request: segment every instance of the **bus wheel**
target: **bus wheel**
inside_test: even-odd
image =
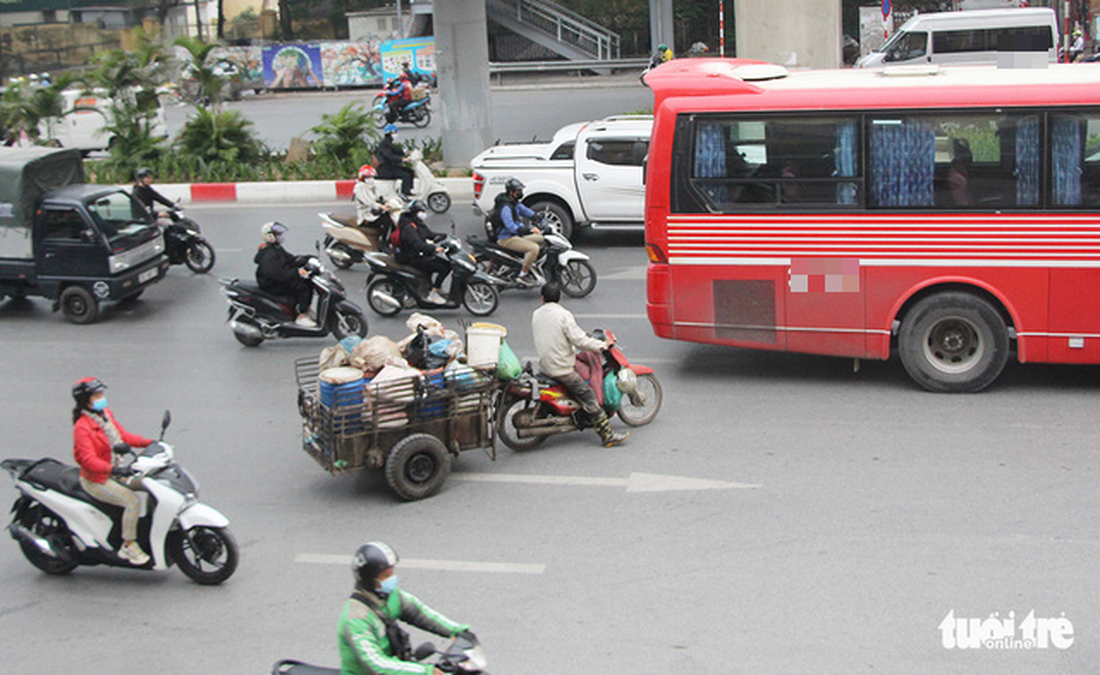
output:
[[[1000,374],[1007,360],[1009,347],[1007,327],[998,312],[985,300],[964,292],[943,292],[924,298],[911,309],[902,322],[898,337],[898,344],[901,361],[912,379],[927,390],[937,392],[977,392],[989,386]]]

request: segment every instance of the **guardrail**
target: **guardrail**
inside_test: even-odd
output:
[[[649,64],[650,58],[643,58],[607,60],[565,60],[514,62],[490,62],[489,67],[490,76],[496,76],[498,85],[502,80],[504,74],[511,73],[564,72],[575,72],[579,74],[585,71],[609,71],[629,69],[643,69]]]

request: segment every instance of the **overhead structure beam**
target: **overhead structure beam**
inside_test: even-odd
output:
[[[442,122],[443,153],[445,162],[451,166],[465,166],[477,154],[491,145],[492,111],[491,107],[486,0],[447,0],[434,3],[434,31],[436,42],[436,62],[441,104],[438,108]]]

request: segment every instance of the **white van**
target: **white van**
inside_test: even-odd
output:
[[[57,118],[52,118],[42,121],[40,125],[40,137],[55,139],[62,147],[79,149],[86,154],[93,151],[110,149],[113,137],[106,128],[110,122],[109,118],[111,101],[103,91],[89,92],[78,89],[68,89],[62,92],[64,116]],[[167,127],[163,108],[159,105],[153,124],[153,135],[167,138]]]
[[[1057,61],[1058,30],[1054,11],[1050,8],[1020,8],[1016,9],[982,10],[919,14],[909,20],[880,48],[862,57],[854,66],[861,68],[886,66],[935,64],[942,65],[977,64],[997,64],[999,47],[1006,51],[1021,52],[1047,52],[1047,59],[1051,64]]]

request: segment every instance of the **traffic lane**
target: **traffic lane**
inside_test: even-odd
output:
[[[768,669],[871,662],[931,666],[938,673],[958,666],[935,649],[934,628],[950,604],[994,609],[1025,604],[1063,607],[1070,618],[1091,615],[1089,528],[1084,520],[1059,525],[1057,542],[1041,533],[1057,524],[1050,503],[1090,514],[1096,506],[1087,485],[1065,481],[1033,447],[1052,438],[1070,474],[1095,471],[1076,454],[1089,438],[1087,425],[1063,424],[1091,391],[1083,381],[1066,390],[1057,369],[1023,377],[1022,391],[998,389],[978,397],[939,397],[912,390],[896,364],[868,364],[854,375],[847,360],[729,350],[659,341],[639,322],[632,324],[628,354],[670,359],[659,368],[667,404],[655,424],[636,432],[626,447],[605,452],[590,432],[553,438],[538,453],[503,452],[495,464],[477,452],[463,455],[455,472],[622,478],[638,472],[759,483],[757,490],[630,493],[617,488],[452,481],[432,500],[415,504],[395,503],[378,473],[331,479],[300,450],[289,365],[294,357],[319,352],[322,341],[285,341],[250,350],[237,346],[224,325],[222,297],[203,291],[204,278],[175,269],[132,314],[86,329],[50,319],[34,324],[41,342],[18,348],[27,397],[53,406],[46,425],[12,422],[43,417],[38,407],[15,401],[3,428],[20,430],[30,449],[69,446],[66,397],[73,360],[101,362],[111,372],[112,402],[129,428],[150,433],[166,400],[178,419],[169,435],[204,486],[204,498],[228,514],[245,547],[242,572],[210,602],[193,602],[194,587],[179,575],[127,575],[119,571],[81,570],[72,579],[90,579],[87,602],[104,613],[121,612],[111,589],[139,587],[157,605],[173,606],[181,646],[161,648],[169,664],[235,665],[239,671],[287,653],[333,662],[331,621],[346,590],[347,568],[295,562],[299,553],[347,554],[366,538],[390,538],[406,557],[546,565],[539,576],[409,570],[403,583],[448,613],[472,622],[489,644],[493,664],[510,669],[533,665],[563,673],[560,645],[575,645],[576,663],[623,663],[640,671],[733,652]],[[44,580],[10,547],[0,547],[0,566],[10,627],[51,625],[79,634],[79,625],[55,617],[56,580]],[[276,212],[303,220],[308,214],[277,209],[243,216],[237,208],[199,218],[218,245],[242,250],[224,257],[227,269],[250,274],[258,221]],[[623,298],[640,298],[639,280],[598,285],[590,313],[622,314]],[[526,344],[533,297],[507,299],[493,320],[508,325],[517,344]],[[672,585],[652,566],[653,552],[670,551],[687,565]],[[636,251],[594,248],[600,269],[633,260]],[[249,655],[218,638],[237,623],[248,625]],[[653,630],[652,603],[660,602],[676,629]],[[1037,428],[1008,430],[990,444],[987,431],[1030,418]],[[790,657],[790,634],[810,636],[805,656]],[[166,625],[158,623],[136,636],[156,645]],[[398,337],[406,331],[397,321],[371,331]],[[526,609],[522,626],[503,607],[513,602]],[[577,596],[591,605],[582,624],[575,621]],[[928,649],[898,649],[928,632]],[[1057,556],[1058,582],[1046,581],[1052,552]],[[1047,663],[1040,654],[1020,663],[1035,670]],[[869,629],[857,617],[886,615]],[[905,413],[928,406],[920,421]],[[28,578],[38,593],[23,595]],[[147,322],[153,330],[134,339]]]
[[[495,90],[491,92],[493,123],[490,134],[492,139],[503,142],[530,142],[534,140],[549,140],[558,129],[570,123],[604,118],[612,115],[652,110],[653,102],[652,92],[639,83],[635,86],[598,88],[585,87],[512,90]],[[227,109],[237,110],[250,120],[257,135],[274,150],[285,151],[293,137],[313,139],[310,129],[322,123],[322,115],[333,114],[349,103],[357,102],[368,108],[379,89],[367,88],[349,91],[285,93],[246,97],[239,101],[225,103]],[[407,124],[398,124],[402,138],[421,140],[440,137],[442,132],[441,100],[436,97],[433,101],[433,119],[428,127],[419,129]],[[195,109],[190,105],[165,105],[166,124],[170,137],[175,137]]]

